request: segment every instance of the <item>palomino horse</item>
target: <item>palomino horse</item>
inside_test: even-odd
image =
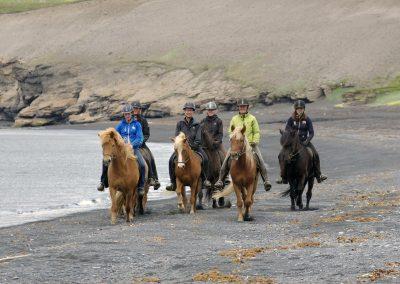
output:
[[[111,223],[115,225],[118,212],[122,212],[125,208],[127,222],[131,222],[135,213],[135,209],[143,214],[147,199],[148,185],[145,186],[145,195],[142,197],[137,196],[136,191],[139,178],[139,170],[136,156],[135,156],[131,145],[125,143],[125,142],[117,131],[112,127],[98,133],[101,140],[103,152],[103,161],[108,167],[108,174],[109,188],[111,200]]]
[[[215,190],[214,184],[216,183],[219,177],[219,174],[226,152],[222,144],[217,148],[214,147],[214,142],[212,138],[207,129],[202,129],[202,144],[204,151],[207,155],[209,160],[209,166],[208,179],[212,186],[208,188],[206,194],[206,198],[210,201],[212,194]],[[222,197],[217,199],[213,199],[213,208],[217,208],[218,206],[223,207],[225,204],[224,197]],[[199,207],[202,207],[202,203],[203,193],[201,189],[198,196],[199,198]],[[218,205],[216,204],[218,200]]]
[[[222,192],[218,192],[213,195],[213,198],[217,198],[228,195],[234,190],[237,198],[238,216],[238,221],[251,221],[254,219],[249,215],[254,201],[253,197],[257,187],[258,177],[258,173],[257,164],[251,147],[247,139],[244,134],[246,129],[246,126],[241,127],[231,128],[232,132],[231,137],[230,135],[231,149],[230,153],[231,159],[230,172],[232,179],[232,184],[225,188]],[[245,211],[243,214],[243,203],[245,207]]]
[[[278,157],[282,174],[286,170],[286,175],[290,186],[288,190],[282,193],[282,196],[286,196],[290,194],[291,200],[291,210],[295,210],[295,200],[299,209],[303,209],[302,195],[307,182],[308,184],[308,190],[306,194],[307,202],[305,210],[309,210],[309,205],[312,195],[312,189],[314,184],[313,161],[312,151],[301,144],[296,130],[284,131],[280,130],[281,136],[280,142],[282,146],[282,149]]]
[[[175,164],[176,186],[176,191],[178,199],[178,208],[183,211],[187,211],[187,201],[186,197],[185,186],[190,186],[191,190],[191,195],[190,202],[191,206],[190,210],[190,214],[194,214],[196,210],[196,201],[197,195],[200,190],[201,186],[201,160],[200,156],[195,153],[190,147],[187,141],[185,134],[181,132],[178,136],[172,139],[174,142],[174,149],[176,153],[177,159],[177,163]]]

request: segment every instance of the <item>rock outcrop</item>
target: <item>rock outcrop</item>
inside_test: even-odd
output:
[[[60,65],[55,66],[41,65],[30,67],[16,60],[0,64],[0,120],[15,121],[15,126],[40,126],[61,123],[88,123],[102,120],[119,119],[121,104],[137,100],[146,105],[144,113],[147,117],[159,118],[170,115],[180,113],[182,105],[187,101],[194,101],[199,107],[212,99],[219,103],[221,110],[235,110],[237,98],[245,97],[253,104],[259,103],[269,105],[276,101],[288,101],[300,98],[312,101],[321,95],[321,91],[313,91],[303,94],[288,94],[283,97],[267,92],[262,92],[251,86],[243,85],[239,82],[226,77],[223,69],[207,70],[197,74],[188,69],[179,68],[173,69],[165,65],[148,62],[132,63],[117,67],[99,66],[73,68]]]

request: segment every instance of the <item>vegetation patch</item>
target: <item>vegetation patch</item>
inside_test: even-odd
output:
[[[400,275],[400,272],[396,270],[392,269],[376,269],[371,272],[360,276],[359,279],[367,278],[368,279],[371,281],[375,281],[388,277],[396,277]]]
[[[268,284],[272,284],[276,282],[271,278],[263,276],[258,276],[244,277],[234,273],[232,274],[225,274],[221,272],[216,269],[209,270],[211,271],[198,273],[192,278],[194,282],[195,281],[203,282],[222,283],[251,283]]]
[[[15,13],[28,11],[43,8],[55,6],[59,5],[85,1],[86,0],[0,0],[0,14],[11,13]]]

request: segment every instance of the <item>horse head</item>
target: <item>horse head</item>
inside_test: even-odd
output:
[[[176,137],[171,139],[174,143],[174,149],[176,153],[178,158],[178,162],[177,163],[178,167],[183,169],[188,161],[188,152],[190,149],[186,136],[183,132],[179,132],[181,133]]]
[[[297,135],[297,131],[295,130],[286,130],[284,131],[280,129],[280,131],[279,129],[281,135],[280,142],[281,146],[285,148],[288,147],[289,147],[295,144],[298,137]]]
[[[231,157],[235,160],[237,160],[244,154],[245,154],[248,148],[248,142],[244,134],[247,128],[243,125],[242,127],[236,127],[236,129],[233,125],[231,128],[231,133],[232,131],[230,138],[231,149],[230,153]]]
[[[280,162],[282,162],[286,164],[290,164],[291,163],[296,159],[298,154],[299,154],[299,144],[300,146],[299,138],[298,134],[296,130],[286,130],[284,131],[280,129],[281,138],[280,139],[280,143],[282,147],[282,149],[278,157]]]
[[[113,128],[109,128],[107,129],[99,132],[98,135],[100,137],[103,153],[103,162],[105,165],[109,165],[113,159],[115,159],[118,154],[118,149],[122,148],[123,147],[129,147],[124,142],[122,138],[117,131]],[[128,154],[133,155],[133,153],[128,153],[128,151],[125,152]]]

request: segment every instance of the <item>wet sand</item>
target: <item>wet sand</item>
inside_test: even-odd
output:
[[[266,283],[270,280],[279,283],[353,282],[374,279],[391,282],[400,281],[400,238],[399,234],[400,198],[400,144],[399,108],[368,108],[335,109],[323,102],[308,105],[308,113],[314,120],[316,135],[313,141],[321,155],[323,172],[329,176],[329,180],[314,187],[311,207],[315,210],[290,212],[290,198],[281,198],[280,194],[287,186],[274,184],[271,192],[265,192],[259,185],[253,212],[256,221],[241,223],[236,222],[236,208],[226,209],[213,209],[209,206],[206,210],[197,212],[194,216],[178,213],[175,198],[169,200],[150,202],[148,214],[136,218],[132,224],[127,224],[121,219],[117,225],[111,226],[108,210],[101,210],[76,214],[56,219],[0,229],[0,282],[83,282],[87,283],[110,282],[159,282],[166,283],[200,281],[226,281]],[[277,156],[280,149],[278,132],[291,110],[290,105],[282,104],[267,109],[258,107],[251,112],[259,118],[263,135],[261,147],[272,181],[276,179],[278,172]],[[160,120],[151,120],[151,142],[166,142],[173,134],[176,117]],[[67,127],[101,129],[114,123],[68,126]],[[226,126],[232,113],[221,113]],[[67,126],[55,126],[48,129],[61,128]],[[230,199],[235,203],[233,194]]]

